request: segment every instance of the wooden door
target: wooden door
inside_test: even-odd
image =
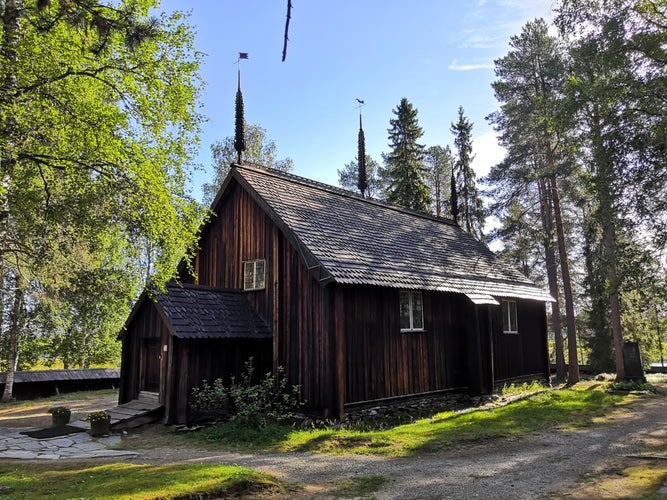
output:
[[[159,338],[144,339],[142,367],[143,367],[142,380],[143,381],[141,390],[149,392],[159,393],[160,387],[161,365],[161,350],[160,352],[161,343]]]

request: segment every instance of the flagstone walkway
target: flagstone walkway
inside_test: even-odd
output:
[[[20,433],[37,429],[35,428],[0,428],[0,459],[19,459],[32,460],[36,459],[53,460],[70,458],[77,459],[111,457],[134,455],[139,454],[131,451],[112,449],[108,448],[119,443],[122,438],[118,435],[112,435],[105,437],[95,438],[84,432],[76,433],[63,436],[45,439],[32,438]]]

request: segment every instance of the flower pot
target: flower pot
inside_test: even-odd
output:
[[[71,412],[68,412],[64,413],[52,414],[52,426],[55,427],[63,426],[69,423],[71,415]]]
[[[110,418],[105,420],[96,420],[90,422],[90,427],[89,434],[92,436],[101,436],[109,434],[110,428]]]

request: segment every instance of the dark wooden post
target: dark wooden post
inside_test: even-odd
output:
[[[345,335],[344,322],[345,320],[343,294],[339,287],[331,286],[328,288],[333,295],[333,307],[329,310],[334,319],[328,323],[333,325],[333,347],[335,354],[334,372],[335,382],[332,393],[333,393],[332,409],[336,412],[339,419],[342,419],[344,414],[345,392],[345,354],[344,339]]]
[[[470,320],[467,324],[466,330],[468,354],[467,358],[468,364],[468,386],[471,393],[479,395],[484,394],[490,394],[493,390],[493,370],[492,366],[493,360],[492,351],[491,324],[489,306],[484,304],[479,305],[473,304],[471,311]]]

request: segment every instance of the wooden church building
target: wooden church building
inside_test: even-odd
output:
[[[144,295],[136,304],[122,333],[121,404],[136,398],[141,391],[156,393],[165,408],[165,423],[186,422],[191,388],[220,377],[226,382],[240,372],[251,355],[260,374],[283,367],[290,383],[299,385],[307,407],[329,417],[338,417],[350,406],[392,398],[454,390],[487,393],[507,382],[549,378],[545,303],[552,300],[550,296],[449,220],[433,217],[289,174],[248,164],[233,165],[212,206],[215,216],[204,226],[194,264],[195,278],[183,270],[179,283],[172,283],[154,300]]]

